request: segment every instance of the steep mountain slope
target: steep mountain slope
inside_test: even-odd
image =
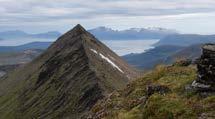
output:
[[[153,49],[151,49],[143,53],[137,54],[131,54],[123,56],[123,57],[127,62],[133,66],[138,68],[141,69],[151,69],[155,67],[155,65],[161,64],[165,62],[167,57],[172,55],[184,48],[185,47],[177,46],[165,45],[167,46],[160,46],[156,47]]]
[[[196,44],[209,43],[214,43],[215,41],[215,35],[205,35],[189,34],[178,34],[174,35],[171,35],[167,36],[162,39],[157,43],[156,42],[156,46],[167,45],[171,45],[184,46],[188,46]]]
[[[177,60],[184,59],[190,59],[194,61],[195,60],[200,57],[202,51],[201,48],[202,44],[197,44],[193,45],[186,47],[172,55],[167,57],[165,61],[163,62],[168,63],[172,63]]]
[[[76,119],[84,116],[98,100],[102,98],[112,91],[123,88],[133,78],[137,76],[136,71],[129,66],[118,56],[89,33],[81,26],[77,25],[74,29],[68,32],[62,36],[54,43],[41,55],[29,64],[22,68],[12,73],[0,81],[0,115],[4,118],[72,118]]]
[[[202,44],[197,44],[189,46],[185,47],[179,46],[166,45],[162,46],[158,46],[143,53],[137,54],[131,54],[123,56],[124,59],[131,65],[140,69],[151,69],[155,67],[156,65],[161,64],[171,64],[178,60],[191,59],[189,60],[195,61],[201,54],[201,48]]]

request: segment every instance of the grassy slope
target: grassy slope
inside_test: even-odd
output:
[[[144,77],[132,82],[126,89],[116,92],[115,92],[105,100],[103,100],[95,105],[92,112],[98,116],[103,117],[107,119],[174,119],[172,118],[181,119],[196,119],[197,117],[204,116],[209,117],[215,115],[215,96],[210,96],[206,98],[203,98],[191,91],[188,92],[185,88],[187,86],[195,79],[196,75],[196,70],[194,66],[186,67],[182,67],[176,66],[172,67],[158,66],[156,69],[144,75]],[[146,89],[147,85],[153,85],[156,84],[166,86],[172,91],[163,95],[156,93],[152,95],[146,99]]]
[[[6,119],[23,118],[23,117],[18,115],[21,115],[18,113],[20,110],[19,105],[21,104],[19,99],[20,99],[19,95],[26,82],[26,81],[22,79],[25,79],[23,78],[28,76],[28,73],[30,73],[34,72],[34,68],[35,69],[41,65],[35,64],[29,64],[31,65],[27,68],[20,68],[16,71],[11,72],[10,75],[6,76],[7,77],[2,77],[2,79],[0,79],[0,119]],[[33,68],[28,68],[30,67],[35,67]]]

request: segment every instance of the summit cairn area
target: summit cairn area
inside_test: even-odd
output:
[[[202,55],[198,61],[197,62],[198,74],[198,78],[191,85],[199,91],[208,92],[214,92],[215,90],[215,44],[205,44],[202,48]]]

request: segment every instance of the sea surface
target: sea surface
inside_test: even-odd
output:
[[[150,39],[152,40],[146,39],[148,40],[145,39],[141,40],[103,40],[101,41],[105,44],[115,52],[119,55],[121,56],[132,53],[140,53],[144,52],[149,49],[153,48],[153,44],[157,43],[160,40],[156,39]],[[0,46],[16,46],[37,41],[44,42],[53,42],[53,39],[17,39],[19,40],[15,39],[17,40],[4,40],[0,41]]]
[[[154,44],[158,42],[160,40],[156,39],[153,39],[149,40],[107,40],[101,41],[105,44],[115,52],[119,55],[121,56],[132,53],[142,53],[149,49],[154,48],[153,45]]]

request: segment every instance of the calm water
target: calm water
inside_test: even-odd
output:
[[[153,39],[155,40],[117,40],[119,41],[113,40],[107,40],[101,41],[109,47],[119,55],[121,56],[124,55],[132,53],[141,53],[148,49],[153,48],[153,46],[151,46],[160,40]],[[15,46],[24,44],[36,41],[48,41],[53,42],[53,40],[49,39],[21,39],[19,40],[6,40],[0,41],[0,46]]]
[[[148,49],[153,48],[153,46],[151,46],[160,40],[122,40],[118,41],[114,40],[104,40],[106,41],[101,41],[109,47],[119,55],[121,56],[124,55],[132,53],[141,53]]]

